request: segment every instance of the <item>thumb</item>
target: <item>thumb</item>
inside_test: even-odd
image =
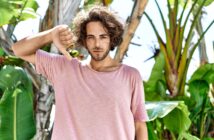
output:
[[[67,49],[62,48],[64,49],[60,49],[60,52],[69,60],[73,59],[72,58],[70,54],[65,50]]]

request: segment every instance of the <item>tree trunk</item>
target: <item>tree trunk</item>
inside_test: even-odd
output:
[[[115,58],[114,59],[119,62],[122,62],[124,56],[128,48],[129,44],[130,43],[139,24],[144,11],[147,4],[148,0],[135,0],[135,3],[133,8],[133,12],[131,16],[131,18],[130,16],[128,21],[127,19],[127,22],[124,33],[123,37],[123,41],[120,46],[118,46],[115,56]]]
[[[200,65],[204,65],[204,64],[208,63],[208,58],[206,50],[206,46],[205,39],[203,38],[200,43],[199,46],[199,53],[200,61]],[[202,23],[201,23],[203,11],[201,11],[200,15],[195,28],[199,35],[200,36],[202,35],[203,31]],[[193,12],[194,17],[195,17],[197,9],[196,8],[198,7],[196,7]]]
[[[5,30],[1,27],[0,28],[0,47],[2,47],[5,53],[9,55],[12,55],[13,53],[11,49],[11,47],[13,43],[13,42]]]

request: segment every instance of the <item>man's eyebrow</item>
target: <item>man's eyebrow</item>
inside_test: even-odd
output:
[[[87,34],[86,37],[93,37],[95,36],[91,34]]]
[[[106,34],[102,34],[99,36],[109,36],[109,34],[105,33]]]
[[[100,36],[109,36],[109,34],[105,33],[103,34],[98,35]],[[87,34],[86,37],[91,36],[96,36],[92,34]]]

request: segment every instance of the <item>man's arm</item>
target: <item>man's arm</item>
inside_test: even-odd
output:
[[[147,129],[146,122],[135,121],[135,129],[136,133],[135,140],[148,140],[148,134]]]
[[[72,35],[70,29],[65,25],[60,25],[53,28],[52,29],[42,32],[41,32],[35,35],[27,37],[15,43],[12,47],[12,49],[15,55],[25,60],[34,64],[35,62],[35,55],[36,51],[45,45],[53,42],[57,47],[61,53],[67,57],[69,59],[71,59],[71,57],[67,51],[66,50],[66,46],[64,45],[70,46],[66,44],[71,44],[72,42]]]

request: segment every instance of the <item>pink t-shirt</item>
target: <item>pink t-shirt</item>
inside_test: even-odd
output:
[[[53,85],[55,92],[56,105],[54,127],[52,136],[52,140],[134,140],[135,134],[134,120],[143,121],[147,121],[147,116],[144,101],[144,95],[142,81],[139,73],[136,69],[123,64],[116,70],[109,72],[98,72],[85,65],[81,64],[77,59],[68,60],[63,56],[52,54],[39,50],[36,54],[36,71],[46,77]]]

